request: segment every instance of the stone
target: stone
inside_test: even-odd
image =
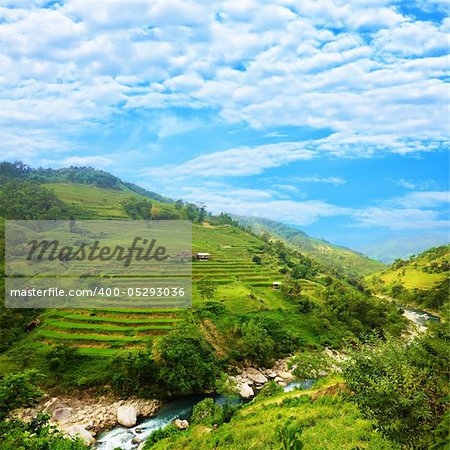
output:
[[[136,425],[137,419],[136,411],[134,407],[130,406],[120,406],[117,410],[117,420],[119,424],[124,426],[127,427],[131,427],[135,425]]]
[[[135,432],[139,434],[143,432],[143,429],[141,428],[137,428],[136,427]]]
[[[279,370],[281,371],[277,371],[277,376],[281,377],[284,380],[291,380],[295,378],[290,372],[283,371]]]
[[[132,444],[139,444],[143,442],[142,439],[141,439],[138,437],[134,437],[131,441]]]
[[[246,383],[245,383],[240,387],[239,392],[239,394],[242,398],[247,399],[248,399],[254,396],[254,392],[252,388]]]
[[[78,424],[70,427],[66,431],[69,436],[81,438],[86,445],[90,445],[94,443],[95,439],[94,438],[90,432],[86,430],[84,426]]]
[[[283,380],[281,377],[277,376],[274,378],[275,383],[276,382],[282,382]]]
[[[247,377],[248,378],[256,383],[263,384],[267,382],[268,381],[267,377],[263,375],[260,371],[254,368],[250,367],[246,369]]]
[[[53,412],[52,416],[53,420],[58,421],[58,422],[69,418],[72,414],[72,412],[70,408],[66,408],[62,407],[60,408],[56,408]]]
[[[288,386],[286,385],[288,384],[282,381],[278,381],[280,382],[277,382],[278,385],[284,387]]]
[[[189,423],[187,420],[175,419],[173,423],[179,430],[184,430],[188,428],[189,427]]]
[[[277,375],[276,374],[274,371],[268,371],[266,374],[268,377],[269,378],[273,379],[276,378]]]

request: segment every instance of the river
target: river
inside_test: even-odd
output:
[[[189,419],[192,413],[193,406],[200,401],[209,396],[205,395],[195,395],[178,398],[164,405],[158,412],[155,417],[144,419],[134,427],[128,428],[117,426],[110,430],[99,434],[95,449],[101,450],[113,450],[119,448],[123,450],[133,450],[138,447],[139,443],[133,443],[133,439],[138,439],[143,441],[154,431],[162,428],[169,424],[176,418],[185,419]],[[313,385],[314,380],[308,380],[303,382],[295,381],[288,383],[284,390],[288,392],[298,388],[306,389]],[[234,397],[230,399],[223,396],[211,396],[219,404],[229,401],[241,403],[240,399]]]
[[[144,419],[134,427],[128,428],[117,426],[110,430],[104,432],[99,435],[96,445],[96,449],[101,450],[113,450],[119,448],[123,450],[134,450],[138,447],[139,443],[133,443],[133,439],[138,439],[143,441],[154,431],[162,428],[169,424],[176,418],[185,419],[189,419],[192,413],[193,406],[200,401],[209,396],[205,395],[194,395],[179,398],[164,405],[158,412],[155,417]],[[419,309],[409,308],[398,305],[404,311],[403,315],[417,325],[419,332],[425,331],[427,321],[440,321],[438,317]],[[284,389],[287,392],[297,388],[310,388],[315,380],[308,380],[304,382],[294,381],[288,384]],[[223,403],[228,400],[225,396],[212,396],[217,403]],[[234,398],[233,401],[241,402],[241,400]]]
[[[399,305],[400,308],[404,311],[403,316],[414,323],[417,327],[419,332],[424,332],[426,329],[426,325],[428,321],[432,321],[439,322],[440,318],[425,311],[418,309],[403,306]]]

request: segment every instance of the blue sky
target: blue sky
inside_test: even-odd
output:
[[[355,248],[393,236],[418,239],[432,235],[439,241],[448,238],[449,184],[448,171],[449,91],[448,86],[450,21],[444,0],[351,0],[209,1],[173,0],[139,2],[33,1],[0,2],[0,111],[1,159],[24,161],[34,166],[88,165],[100,168],[159,193],[186,200],[205,202],[210,210],[268,217],[298,226],[313,235]]]

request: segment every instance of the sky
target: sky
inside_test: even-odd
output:
[[[449,239],[449,90],[448,86],[450,21],[447,0],[329,0],[231,1],[153,0],[145,2],[127,1],[0,1],[0,160],[21,160],[35,167],[90,166],[108,171],[128,181],[173,198],[205,203],[210,211],[267,217],[293,225],[311,234],[355,249],[390,238],[416,240],[434,235],[437,241]]]

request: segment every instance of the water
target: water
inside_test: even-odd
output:
[[[126,428],[121,426],[117,426],[110,430],[99,434],[95,449],[102,450],[113,450],[117,448],[124,450],[134,450],[138,447],[139,443],[132,443],[133,438],[137,438],[143,441],[154,431],[164,427],[169,424],[176,418],[185,419],[189,419],[192,413],[193,406],[200,401],[209,396],[205,395],[197,395],[183,397],[172,401],[161,408],[155,417],[144,419],[137,426],[130,428]],[[297,388],[306,389],[310,387],[314,384],[315,380],[307,380],[303,382],[295,381],[287,384],[284,390],[289,392]],[[215,403],[223,404],[227,401],[240,403],[243,401],[235,397],[229,398],[222,396],[214,396]]]
[[[423,332],[426,330],[426,326],[428,321],[433,321],[438,322],[440,321],[439,317],[433,315],[422,310],[418,309],[404,307],[400,305],[403,310],[403,314],[407,319],[411,321],[417,326],[419,331]]]

